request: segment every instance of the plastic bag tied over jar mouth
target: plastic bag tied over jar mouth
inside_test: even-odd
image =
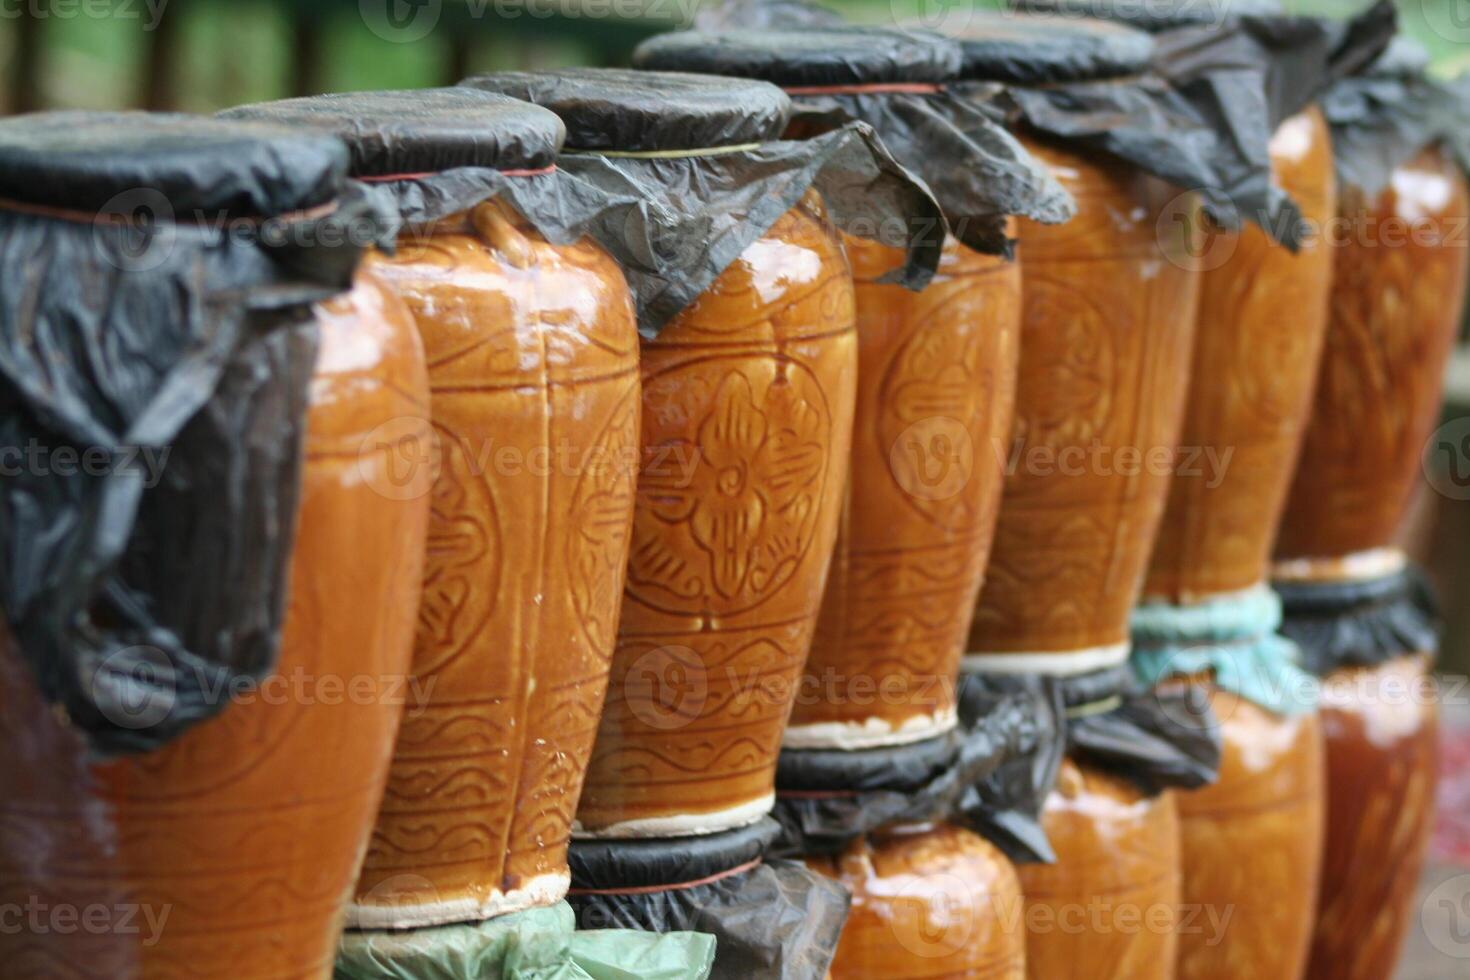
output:
[[[457,88],[406,91],[374,91],[313,96],[246,105],[222,111],[220,118],[262,121],[330,134],[345,142],[351,155],[351,176],[369,188],[385,218],[386,233],[379,245],[390,252],[398,235],[444,220],[494,198],[504,198],[544,237],[558,246],[575,243],[605,203],[597,196],[578,198],[569,193],[555,163],[566,133],[556,114],[518,100]]]
[[[943,207],[949,233],[970,248],[990,254],[1013,255],[1013,243],[1006,234],[1006,218],[1015,215],[1056,224],[1072,218],[1076,205],[1051,174],[1001,124],[970,101],[951,92],[947,84],[957,78],[963,55],[955,42],[931,32],[836,25],[766,30],[733,28],[669,33],[645,41],[634,53],[634,64],[645,68],[757,79],[781,86],[793,100],[795,110],[789,133],[823,132],[855,122],[870,124],[899,163],[922,177]]]
[[[717,942],[712,978],[719,980],[805,980],[826,974],[848,912],[851,897],[843,886],[794,861],[767,858],[781,830],[774,820],[765,818],[748,826],[711,835],[663,839],[573,841],[568,855],[573,884],[567,899],[576,911],[578,929],[635,929],[661,933],[691,931],[713,934]]]
[[[1406,655],[1436,656],[1439,648],[1440,612],[1436,597],[1422,570],[1411,564],[1394,573],[1369,578],[1320,581],[1276,581],[1272,586],[1282,600],[1283,614],[1280,632],[1300,648],[1303,668],[1322,679],[1341,669],[1355,667],[1372,668]]]
[[[63,112],[0,120],[0,236],[13,279],[0,302],[0,445],[56,464],[23,466],[0,487],[0,601],[18,653],[36,675],[42,696],[60,708],[97,756],[152,751],[229,708],[233,694],[267,675],[277,662],[300,485],[308,386],[315,364],[317,329],[311,305],[346,289],[364,247],[348,231],[365,221],[369,240],[380,232],[364,197],[346,183],[347,151],[338,139],[273,127],[163,114]],[[62,466],[63,453],[84,462]]]
[[[1355,189],[1371,201],[1391,184],[1394,171],[1426,149],[1442,148],[1462,171],[1470,175],[1470,73],[1449,81],[1428,75],[1429,54],[1419,42],[1399,35],[1366,70],[1336,80],[1321,96],[1320,105],[1331,132],[1336,172],[1341,187]]]
[[[460,84],[533,102],[560,115],[570,134],[557,168],[589,193],[603,194],[609,206],[586,230],[621,263],[633,291],[642,334],[649,337],[700,296],[738,256],[813,188],[821,192],[830,219],[841,230],[905,250],[905,262],[884,279],[917,289],[928,283],[938,265],[945,233],[942,211],[923,182],[893,159],[869,126],[854,122],[804,140],[781,139],[792,113],[791,100],[776,87],[763,82],[687,74],[591,68],[481,75]]]
[[[1278,16],[1253,3],[1215,7],[1212,16],[1202,18],[1192,0],[1099,7],[1115,29],[1145,27],[1156,32],[1147,70],[1129,79],[1118,77],[1081,81],[1073,64],[1027,87],[1010,85],[1002,102],[1036,132],[1105,152],[1186,190],[1198,192],[1205,212],[1217,226],[1234,230],[1248,219],[1292,251],[1309,235],[1297,204],[1275,182],[1271,171],[1270,140],[1279,123],[1304,109],[1335,79],[1361,69],[1387,43],[1395,28],[1395,12],[1386,0],[1348,21]],[[967,36],[996,30],[995,21],[1025,22],[1033,33],[1052,34],[1051,46],[1065,37],[1097,34],[1099,21],[1082,18],[1068,10],[975,16],[966,31]],[[1120,59],[1089,57],[1089,64],[1115,66]],[[986,71],[1004,74],[993,56]],[[1084,52],[1098,47],[1095,40],[1079,45]]]

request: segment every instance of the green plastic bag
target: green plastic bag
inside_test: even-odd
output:
[[[528,910],[481,923],[397,932],[348,932],[341,941],[334,973],[335,980],[705,980],[713,969],[715,937],[693,931],[657,934],[627,930],[575,931],[575,915],[566,902],[550,908]]]

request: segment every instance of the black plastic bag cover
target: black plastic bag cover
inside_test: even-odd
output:
[[[711,977],[720,980],[822,980],[830,964],[852,899],[843,886],[795,862],[762,858],[781,830],[772,820],[764,819],[749,827],[709,836],[647,840],[573,840],[569,852],[572,886],[568,899],[577,913],[578,929],[638,929],[651,932],[694,931],[716,935],[716,960]]]
[[[827,27],[805,26],[800,30],[765,30],[728,27],[714,32],[686,31],[663,34],[644,42],[635,50],[633,61],[637,67],[674,72],[692,72],[756,79],[787,87],[816,86],[844,86],[889,83],[941,83],[957,77],[964,57],[957,43],[932,32],[843,25]]]
[[[778,88],[759,81],[611,69],[571,69],[562,71],[482,75],[460,84],[534,101],[561,115],[570,136],[558,166],[580,190],[562,190],[564,196],[600,195],[600,213],[581,226],[620,262],[633,290],[642,330],[649,337],[702,294],[735,259],[813,187],[820,191],[835,226],[907,251],[907,262],[884,279],[919,289],[934,275],[943,245],[943,214],[924,183],[895,161],[870,127],[858,122],[801,141],[779,140],[790,110],[790,101]],[[702,139],[690,140],[689,128],[698,123]],[[606,134],[615,134],[623,146],[610,147]],[[594,141],[592,148],[577,144],[577,137]]]
[[[352,175],[359,178],[436,172],[465,167],[505,170],[539,170],[553,166],[564,141],[565,128],[555,113],[518,100],[461,88],[359,92],[304,97],[237,107],[220,112],[220,118],[262,120],[299,127],[311,127],[342,138],[350,150]]]
[[[567,127],[566,147],[579,151],[655,151],[719,147],[768,142],[781,138],[792,109],[788,98],[771,86],[743,80],[714,84],[704,76],[671,72],[652,78],[641,72],[615,69],[572,68],[549,72],[506,72],[469,78],[461,84],[505,95],[546,108],[561,118]]]
[[[635,51],[634,63],[646,68],[687,70],[751,77],[791,87],[798,128],[826,129],[857,121],[872,126],[899,163],[923,177],[943,208],[951,233],[968,247],[991,254],[1010,254],[1011,243],[1004,231],[1007,215],[1020,215],[1051,224],[1070,219],[1076,205],[1041,163],[1035,161],[1005,128],[969,100],[942,88],[931,92],[897,91],[812,92],[802,88],[905,84],[938,84],[954,77],[960,65],[960,50],[953,41],[928,32],[849,27],[805,28],[798,30],[728,30],[717,33],[680,32],[651,38]]]
[[[1002,692],[948,735],[904,746],[860,751],[784,751],[778,764],[776,805],[772,814],[784,828],[777,854],[830,855],[842,852],[851,841],[874,830],[894,824],[953,820],[974,825],[967,814],[986,809],[986,822],[979,829],[988,832],[990,822],[1004,819],[976,789],[1020,756],[1029,761],[1037,734],[1035,692]]]
[[[1432,590],[1420,570],[1411,567],[1393,575],[1362,581],[1328,582],[1278,582],[1272,584],[1282,601],[1285,614],[1279,631],[1300,646],[1303,668],[1322,678],[1344,667],[1373,667],[1407,654],[1437,654],[1439,643],[1439,609]]]
[[[963,30],[954,35],[961,41],[964,54],[962,77],[1028,86],[1103,80],[1137,75],[1148,70],[1154,50],[1154,39],[1147,33],[1122,25],[1092,19],[1066,19],[976,11],[966,18]]]
[[[1095,20],[974,12],[956,34],[967,52],[966,79],[959,91],[991,114],[1069,147],[1110,155],[1183,189],[1198,191],[1204,208],[1221,227],[1238,228],[1239,213],[1271,199],[1279,209],[1288,205],[1284,195],[1272,191],[1267,143],[1270,131],[1262,129],[1255,144],[1234,145],[1215,117],[1201,112],[1183,92],[1149,69],[1155,50],[1155,37],[1133,28]],[[1290,208],[1288,225],[1297,235],[1297,211]]]
[[[1347,22],[1301,17],[1242,16],[1216,28],[1184,28],[1159,35],[1154,67],[1219,134],[1219,151],[1231,158],[1227,196],[1244,216],[1256,222],[1281,243],[1295,249],[1304,234],[1299,210],[1283,191],[1269,183],[1269,139],[1281,122],[1310,105],[1338,80],[1362,71],[1385,49],[1396,29],[1396,12],[1390,0],[1382,0]]]
[[[1140,689],[1121,667],[1074,677],[973,673],[962,674],[960,692],[961,723],[974,724],[996,710],[997,699],[1024,694],[1029,728],[1002,765],[976,784],[962,811],[965,822],[994,842],[1015,863],[1052,862],[1056,858],[1041,826],[1041,812],[1065,755],[1132,781],[1145,794],[1156,795],[1171,787],[1195,788],[1215,780],[1221,755],[1218,726],[1203,692],[1181,684],[1150,692]]]
[[[1049,14],[1059,18],[1089,17],[1120,22],[1154,33],[1190,26],[1219,26],[1228,20],[1242,16],[1271,16],[1282,14],[1281,0],[1008,0],[1007,7],[1026,13]]]
[[[1440,146],[1451,154],[1461,168],[1470,172],[1470,77],[1448,83],[1430,78],[1424,73],[1430,59],[1423,46],[1405,36],[1396,37],[1380,59],[1363,74],[1340,79],[1322,95],[1321,106],[1332,132],[1335,165],[1340,183],[1373,199],[1389,185],[1394,170],[1428,147]]]
[[[840,26],[847,23],[842,13],[805,0],[722,0],[722,2],[701,4],[693,20],[692,28],[703,31],[715,31],[730,28],[757,28],[789,26],[794,23],[815,26]]]
[[[1053,678],[1023,674],[963,673],[960,678],[958,707],[961,725],[974,728],[997,711],[1017,711],[1022,720],[1011,728],[1013,739],[1000,766],[974,783],[963,801],[957,819],[983,835],[1017,863],[1052,863],[1057,859],[1041,825],[1042,809],[1054,786],[1066,751],[1066,719],[1061,687]]]
[[[363,201],[343,190],[348,151],[335,139],[274,128],[170,115],[57,113],[0,120],[0,247],[7,288],[0,290],[0,448],[37,447],[59,462],[62,453],[102,453],[103,467],[23,467],[0,484],[0,593],[5,617],[46,698],[60,707],[99,755],[149,751],[226,709],[237,684],[266,676],[277,656],[300,480],[304,416],[315,359],[316,328],[310,304],[345,288],[361,250],[348,236],[325,233],[327,224],[360,219]],[[335,199],[335,214],[316,216]]]
[[[1221,755],[1220,731],[1205,691],[1195,684],[1166,684],[1148,691],[1140,687],[1126,668],[1118,668],[1061,680],[1060,684],[1067,715],[1067,749],[1074,758],[1128,779],[1146,793],[1156,795],[1171,787],[1196,788],[1216,781]]]

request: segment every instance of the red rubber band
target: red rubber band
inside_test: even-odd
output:
[[[106,212],[90,213],[76,210],[29,203],[0,197],[0,210],[82,224],[93,224],[103,221],[114,224],[129,224],[130,220],[126,215]],[[333,201],[312,208],[271,217],[254,217],[227,219],[227,224],[262,224],[269,221],[288,222],[321,218],[334,213],[338,207],[338,201]],[[213,219],[197,218],[180,221],[176,218],[168,222],[176,224],[193,224],[206,227],[213,223]]]
[[[355,178],[361,182],[368,183],[379,183],[399,181],[421,180],[436,176],[438,172],[424,172],[420,173],[408,173],[374,176],[366,176]],[[502,175],[510,177],[524,177],[548,174],[556,171],[556,166],[553,164],[546,167],[537,169],[520,169],[502,170],[496,171]]]
[[[877,83],[871,84],[798,87],[788,87],[784,89],[789,95],[817,95],[891,93],[914,94],[937,94],[942,90],[942,86],[936,83]]]
[[[568,896],[615,895],[639,895],[684,890],[716,882],[750,870],[762,864],[762,858],[757,858],[729,870],[704,878],[682,884],[643,886],[618,889],[569,889]]]

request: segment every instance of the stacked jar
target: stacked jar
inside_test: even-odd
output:
[[[1467,270],[1463,228],[1470,213],[1464,166],[1445,146],[1463,128],[1464,98],[1425,79],[1428,56],[1419,44],[1399,37],[1362,77],[1345,79],[1323,94],[1336,155],[1339,189],[1329,321],[1319,381],[1299,465],[1275,548],[1274,582],[1287,608],[1283,631],[1301,645],[1308,669],[1322,679],[1321,712],[1326,744],[1326,834],[1323,873],[1307,977],[1388,980],[1415,912],[1414,899],[1435,810],[1438,696],[1428,672],[1438,645],[1433,611],[1417,573],[1397,546],[1426,443],[1438,418],[1444,373],[1464,311]]]
[[[852,276],[835,221],[857,208],[883,218],[859,198],[889,199],[882,179],[867,193],[850,179],[824,197],[822,174],[869,156],[864,132],[850,127],[804,140],[781,140],[792,112],[788,96],[765,82],[674,73],[583,70],[479,76],[464,83],[537,102],[560,114],[570,130],[568,164],[589,175],[613,173],[662,183],[674,209],[736,211],[726,242],[711,238],[700,291],[642,344],[643,407],[642,454],[629,570],[607,704],[577,818],[573,898],[586,928],[616,924],[663,930],[696,919],[721,937],[716,976],[746,976],[760,962],[826,963],[846,909],[842,890],[798,865],[764,860],[776,828],[769,818],[781,741],[812,642],[848,487],[859,357]],[[803,160],[800,178],[779,180],[772,163]],[[889,241],[908,244],[918,237],[902,225]],[[895,267],[907,263],[901,248],[886,254]],[[895,203],[887,217],[901,222],[906,211]]]
[[[403,221],[393,254],[375,256],[371,265],[390,291],[408,307],[427,355],[431,438],[407,444],[405,433],[386,429],[408,468],[426,475],[409,486],[432,506],[412,671],[417,697],[406,713],[384,799],[347,921],[354,930],[396,929],[478,923],[562,901],[570,884],[565,852],[604,697],[632,521],[639,411],[638,342],[631,293],[617,264],[590,239],[553,245],[518,206],[551,180],[565,129],[555,115],[533,105],[484,93],[451,89],[324,96],[244,107],[228,113],[340,134],[352,151],[354,176],[389,193]]]
[[[835,980],[898,980],[925,975],[1024,976],[1024,935],[1011,914],[1020,910],[1016,873],[1001,851],[980,836],[948,822],[947,808],[920,803],[935,782],[952,779],[961,753],[955,687],[974,602],[983,578],[1000,499],[1003,454],[1011,426],[1019,348],[1021,295],[1019,265],[1004,254],[1017,211],[1057,222],[1070,211],[1063,192],[1005,132],[945,87],[957,76],[963,56],[954,41],[925,32],[827,26],[802,29],[686,32],[654,38],[634,52],[638,66],[760,78],[783,86],[798,106],[796,135],[835,119],[870,122],[896,157],[930,182],[956,235],[947,235],[937,275],[918,293],[889,283],[884,276],[901,258],[892,247],[847,236],[844,243],[854,279],[858,335],[857,408],[842,523],[812,648],[784,740],[776,788],[787,848],[852,891],[855,903],[829,974]],[[895,817],[892,799],[907,795],[914,804]],[[987,171],[1015,178],[1006,192]]]
[[[118,425],[121,439],[161,439],[168,456],[129,514],[115,497],[107,525],[120,546],[107,588],[87,600],[90,640],[158,620],[92,672],[93,694],[112,681],[106,672],[142,650],[149,658],[127,676],[143,699],[99,708],[106,721],[138,741],[179,716],[200,677],[214,686],[205,722],[130,755],[82,736],[82,712],[53,709],[18,655],[35,637],[24,607],[6,608],[17,636],[0,651],[0,725],[11,747],[0,764],[0,895],[6,903],[125,915],[104,928],[2,931],[0,949],[9,977],[327,977],[339,928],[388,773],[409,663],[428,512],[426,496],[393,493],[399,446],[378,436],[389,425],[403,439],[422,439],[428,394],[423,350],[405,305],[365,267],[342,289],[359,251],[320,223],[343,203],[347,154],[338,140],[266,126],[174,116],[64,113],[22,117],[0,124],[6,202],[0,208],[6,242],[69,278],[33,277],[28,310],[6,313],[7,363],[69,335],[79,344],[45,350],[46,375],[72,398],[71,427],[85,404]],[[279,657],[258,676],[229,677],[227,668],[247,662],[255,630],[274,630],[269,609],[231,609],[259,586],[285,600]],[[127,593],[160,566],[178,572],[149,603]],[[290,572],[251,550],[280,535]],[[209,508],[243,506],[223,528],[209,526]],[[57,430],[55,446],[106,437],[100,425],[87,438]],[[156,224],[137,224],[140,185]],[[253,558],[222,578],[224,563],[241,553]],[[28,519],[13,512],[7,526],[17,531]]]
[[[972,628],[964,669],[979,675],[1043,675],[1078,693],[1066,705],[1070,718],[1105,716],[1119,707],[1128,645],[1128,612],[1137,597],[1168,489],[1168,465],[1181,426],[1199,283],[1182,261],[1185,239],[1159,220],[1178,191],[1135,164],[1024,126],[1021,136],[1077,200],[1077,218],[1058,229],[1020,222],[1023,300],[1015,438],[990,565]],[[1171,977],[1180,880],[1174,798],[1072,757],[1064,764],[1041,817],[1056,863],[1019,868],[1028,924],[1027,969],[1030,977]],[[1122,88],[1148,68],[1152,44],[1144,33],[1089,20],[1045,21],[976,14],[962,33],[968,79],[1017,87],[1105,82]],[[1091,919],[1089,915],[1126,906],[1140,915],[1140,929]],[[1122,467],[1114,455],[1136,461]]]

